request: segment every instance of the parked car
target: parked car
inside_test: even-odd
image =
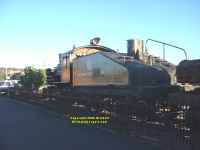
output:
[[[4,81],[0,81],[0,94],[4,94],[9,92],[9,89],[13,88],[15,85],[16,84],[12,81],[10,80],[6,80]]]

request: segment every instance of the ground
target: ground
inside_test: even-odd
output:
[[[136,139],[131,139],[125,136],[114,134],[114,135],[106,131],[100,129],[85,127],[76,127],[70,124],[68,120],[65,117],[52,112],[42,107],[36,106],[18,101],[14,99],[9,98],[5,97],[0,97],[0,149],[3,150],[112,150],[153,150],[160,149],[155,145],[154,145],[140,141]]]

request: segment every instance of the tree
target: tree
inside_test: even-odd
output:
[[[37,73],[36,74],[35,79],[35,83],[34,84],[36,88],[38,88],[46,83],[47,76],[46,75],[46,71],[43,69],[39,69]]]
[[[22,73],[17,73],[13,74],[10,78],[12,80],[20,80],[21,78],[22,75],[23,77]]]
[[[29,66],[24,69],[24,73],[25,73],[23,77],[22,75],[21,81],[22,85],[27,88],[32,88],[34,83],[36,73],[36,69],[34,67],[30,66]]]
[[[46,83],[46,74],[45,70],[40,69],[38,70],[31,66],[27,67],[24,70],[25,75],[21,77],[21,82],[24,87],[29,88],[35,88],[39,89],[38,88]]]
[[[6,80],[6,78],[5,74],[0,74],[0,82],[2,80]]]

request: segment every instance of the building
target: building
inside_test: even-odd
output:
[[[16,74],[23,74],[24,73],[24,69],[20,68],[9,68],[1,67],[0,70],[0,75],[4,75],[8,78],[9,78]]]

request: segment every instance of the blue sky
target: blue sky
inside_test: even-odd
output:
[[[133,38],[146,39],[150,38],[170,43],[185,48],[187,51],[190,59],[196,59],[200,58],[199,46],[200,24],[200,9],[199,11],[200,2],[193,0],[168,0],[164,1],[156,0],[135,0],[105,0],[93,1],[75,0],[71,1],[63,0],[57,0],[53,1],[49,0],[36,0],[32,1],[26,0],[0,0],[0,66],[17,67],[22,67],[30,65],[34,65],[38,67],[56,66],[58,62],[58,53],[64,52],[72,48],[73,44],[80,46],[88,44],[90,39],[97,36],[101,37],[101,44],[114,49],[118,49],[122,52],[126,52],[126,40]],[[174,63],[180,62],[184,57],[183,53],[175,49],[170,48],[166,48],[167,53],[166,56],[168,60]],[[150,52],[158,56],[162,56],[162,47],[149,43]]]

